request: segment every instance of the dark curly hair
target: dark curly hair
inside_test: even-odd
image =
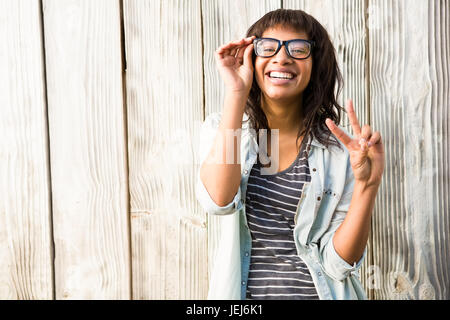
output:
[[[260,37],[267,29],[279,26],[290,28],[299,32],[305,32],[311,40],[316,42],[312,52],[313,63],[310,81],[302,95],[302,106],[303,124],[299,130],[297,140],[302,136],[306,137],[313,136],[321,143],[328,148],[329,144],[336,145],[342,149],[340,144],[325,124],[326,117],[339,124],[341,119],[341,111],[346,112],[337,102],[336,98],[342,89],[343,83],[342,75],[338,66],[334,47],[325,28],[313,17],[302,10],[280,9],[267,13],[250,27],[247,32],[247,37],[253,36]],[[270,130],[266,116],[261,107],[261,90],[255,80],[255,73],[254,78],[245,109],[251,124],[257,133],[262,129]],[[256,56],[253,51],[253,66],[255,63]],[[337,83],[336,97],[334,90]]]

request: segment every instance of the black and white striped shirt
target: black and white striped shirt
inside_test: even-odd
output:
[[[254,165],[250,173],[246,195],[246,212],[248,224],[252,238],[251,260],[247,288],[247,299],[319,299],[312,278],[306,265],[297,254],[293,234],[295,213],[303,188],[304,184],[311,181],[307,157],[310,145],[303,142],[298,155],[290,167],[273,175],[261,175],[259,158]]]

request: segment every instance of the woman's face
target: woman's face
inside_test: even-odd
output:
[[[268,58],[256,57],[255,66],[256,81],[260,88],[265,99],[289,102],[300,99],[303,92],[309,83],[312,69],[312,54],[305,60],[292,59],[286,52],[284,45],[275,56]],[[263,33],[262,37],[274,38],[280,40],[302,39],[309,40],[306,33],[292,30],[277,26],[277,27],[268,29]],[[292,74],[293,78],[288,80],[282,79],[277,79],[271,76],[271,71],[278,71]]]

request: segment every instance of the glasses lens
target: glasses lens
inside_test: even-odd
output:
[[[268,39],[262,39],[256,42],[256,53],[258,56],[265,57],[269,57],[274,55],[278,47],[278,42],[274,40]]]
[[[310,53],[311,49],[311,47],[309,43],[305,41],[299,41],[301,40],[297,41],[294,41],[289,43],[288,49],[290,54],[295,58],[299,58],[300,59],[308,57]]]

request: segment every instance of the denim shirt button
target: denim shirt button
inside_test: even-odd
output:
[[[247,252],[245,252],[245,256],[248,257],[249,255],[249,253]]]
[[[318,275],[319,276],[323,275],[322,274],[319,270]]]
[[[241,285],[245,285],[246,282],[244,281],[240,282],[243,284]]]
[[[248,170],[244,170],[244,174],[247,175],[248,174]]]

